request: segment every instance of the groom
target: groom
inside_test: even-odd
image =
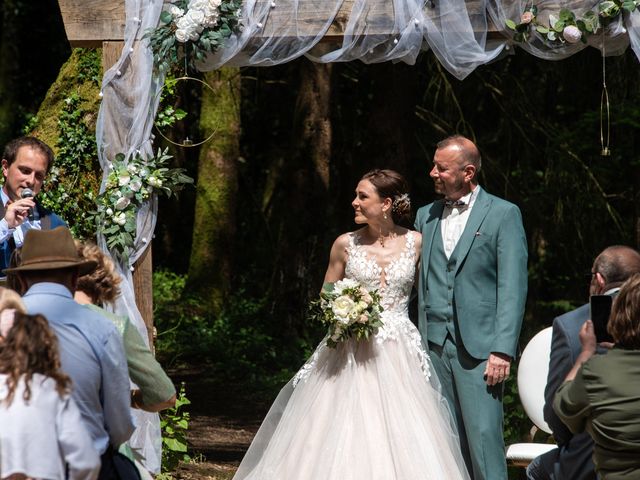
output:
[[[511,362],[515,355],[525,306],[527,290],[527,243],[519,209],[515,205],[487,193],[478,185],[477,176],[481,166],[481,156],[475,144],[463,136],[455,135],[440,142],[437,146],[430,175],[434,182],[436,192],[445,197],[419,209],[414,227],[423,234],[419,289],[419,328],[457,424],[463,454],[472,478],[476,480],[507,480],[507,472],[504,451],[502,398],[504,381],[509,375]]]

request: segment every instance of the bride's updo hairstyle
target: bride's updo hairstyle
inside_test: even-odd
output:
[[[361,180],[368,180],[375,187],[378,194],[381,198],[389,198],[393,201],[391,211],[393,222],[399,224],[410,221],[411,209],[411,205],[408,193],[408,184],[404,177],[396,171],[388,169],[374,169],[362,176]]]

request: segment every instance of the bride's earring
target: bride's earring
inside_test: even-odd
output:
[[[388,213],[384,212],[383,217],[385,220],[388,218],[387,214]]]

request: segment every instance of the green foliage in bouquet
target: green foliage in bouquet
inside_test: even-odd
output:
[[[309,308],[309,316],[312,321],[320,321],[328,330],[327,346],[334,349],[339,343],[351,338],[358,340],[368,340],[383,324],[381,317],[383,309],[380,302],[381,298],[377,290],[368,291],[355,280],[345,279],[332,284],[325,284],[319,298],[311,302]]]

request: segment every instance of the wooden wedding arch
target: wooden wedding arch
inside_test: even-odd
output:
[[[102,48],[102,66],[104,72],[117,62],[123,50],[126,15],[125,8],[125,0],[116,0],[108,2],[101,0],[58,0],[64,23],[65,31],[71,47]],[[136,264],[133,277],[136,303],[148,330],[151,339],[153,327],[152,280],[152,263],[151,244]],[[369,0],[368,31],[370,35],[395,35],[393,4],[390,0]],[[333,13],[328,10],[299,8],[295,22],[299,36],[315,36],[319,29]],[[321,41],[325,43],[342,41],[348,20],[356,0],[344,0],[337,15]],[[293,8],[294,0],[278,0],[278,9],[272,9],[261,33],[266,37],[274,36],[275,27],[293,21],[288,13]],[[584,0],[558,0],[554,2],[546,2],[546,9],[552,7],[573,9],[584,6]],[[471,16],[475,13],[485,15],[486,3],[480,0],[465,0],[466,8]],[[504,38],[504,26],[498,27],[489,22],[486,28],[487,36],[495,38]],[[430,9],[436,0],[427,0],[423,9]],[[272,0],[257,0],[258,7],[262,4],[271,3]],[[297,6],[303,4],[312,0],[297,0]]]

